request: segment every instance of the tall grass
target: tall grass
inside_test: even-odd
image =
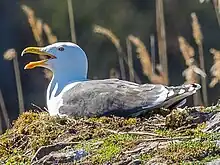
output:
[[[18,53],[14,50],[16,49],[8,49],[3,55],[4,59],[7,60],[11,60],[13,61],[13,65],[15,76],[17,91],[18,96],[19,112],[21,114],[23,113],[25,109],[24,106],[24,100],[23,96],[22,85],[20,75],[20,71],[18,59],[17,54]]]
[[[38,46],[42,46],[44,45],[42,37],[42,32],[41,28],[38,28],[42,26],[40,24],[42,23],[41,20],[40,20],[35,17],[35,13],[29,6],[25,5],[21,5],[21,7],[26,15],[28,19],[28,21],[32,30],[33,34],[34,37],[36,41]]]
[[[137,55],[140,60],[142,67],[143,72],[148,78],[152,83],[158,84],[158,83],[162,84],[166,84],[165,75],[163,71],[163,70],[160,65],[156,67],[159,73],[159,75],[153,72],[152,68],[152,64],[150,59],[150,55],[149,52],[142,41],[139,38],[132,35],[129,35],[128,38],[136,47],[136,49]]]
[[[98,25],[95,25],[93,31],[96,33],[101,34],[105,36],[113,43],[117,50],[118,54],[119,62],[121,77],[124,80],[126,80],[125,68],[124,64],[123,55],[124,55],[122,49],[122,47],[121,47],[119,38],[111,31],[109,29],[102,27]]]
[[[198,69],[201,72],[199,68],[197,66],[194,58],[195,54],[194,48],[188,43],[184,37],[180,36],[178,38],[180,49],[180,50],[185,61],[185,63],[187,67],[183,72],[183,76],[185,77],[186,81],[185,83],[189,84],[194,83],[198,83],[200,82],[199,78],[199,74],[203,74],[202,73],[198,73]],[[200,105],[202,104],[200,91],[198,91],[193,97],[194,105]]]
[[[212,79],[212,80],[209,85],[212,89],[217,83],[220,83],[220,51],[213,48],[211,48],[210,51],[211,54],[213,54],[213,57],[214,63],[210,70],[211,73],[213,78]]]
[[[199,65],[200,67],[203,72],[207,72],[205,70],[204,51],[203,48],[203,36],[200,25],[198,19],[196,15],[196,13],[192,13],[191,16],[192,20],[192,24],[193,36],[198,47],[199,59]],[[208,104],[207,87],[206,77],[201,77],[202,90],[203,98],[204,105],[207,106]]]
[[[130,41],[127,37],[126,40],[126,45],[127,51],[128,63],[129,75],[129,79],[132,83],[133,82],[135,81],[134,72],[133,59],[132,50],[132,46]]]
[[[76,43],[76,38],[75,27],[74,18],[74,14],[73,9],[72,0],[67,0],[68,13],[69,17],[69,21],[71,34],[71,38],[72,42]]]
[[[46,42],[50,44],[54,43],[58,41],[57,36],[53,34],[53,33],[50,26],[46,23],[43,22],[42,19],[36,17],[35,14],[34,10],[29,7],[30,6],[25,5],[21,5],[21,7],[26,15],[28,19],[28,21],[32,30],[33,35],[38,46],[44,46]],[[46,79],[51,80],[52,76],[52,72],[50,70],[46,69],[44,69],[44,74]],[[47,41],[44,41],[43,37],[43,34],[44,32],[47,38]],[[39,57],[42,58],[44,58],[44,56]]]
[[[159,56],[160,63],[163,70],[163,72],[165,84],[169,85],[168,72],[168,63],[167,56],[166,39],[165,22],[164,17],[163,0],[156,0],[156,19],[157,35],[158,41],[157,39],[158,44],[158,48]]]
[[[0,108],[2,112],[3,116],[6,126],[7,129],[10,128],[10,122],[9,118],[5,104],[4,99],[0,88]],[[0,119],[1,125],[0,123],[1,127],[0,129],[2,130],[0,131],[3,131],[2,124],[2,120],[1,120]],[[1,118],[2,119],[2,116]]]

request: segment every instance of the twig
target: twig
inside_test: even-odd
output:
[[[43,112],[47,111],[48,112],[46,109],[42,109],[42,108],[38,106],[33,103],[31,103],[32,106],[38,109]],[[44,106],[44,108],[45,108],[45,107]]]
[[[125,66],[124,63],[123,58],[123,54],[122,56],[123,52],[121,48],[116,50],[118,50],[118,52],[119,56],[118,54],[119,62],[119,63],[121,74],[121,76],[122,80],[126,80]]]
[[[204,105],[207,106],[208,104],[207,90],[206,77],[201,76],[202,86],[202,90]],[[199,53],[200,66],[201,70],[205,73],[205,69],[204,58],[203,47],[202,43],[198,45]]]
[[[136,132],[132,131],[124,132],[116,131],[108,129],[104,129],[107,131],[111,133],[120,134],[126,134],[141,135],[146,135],[151,136],[162,137],[162,135],[154,134],[155,133],[143,132]]]
[[[217,20],[219,26],[220,28],[220,16],[218,8],[218,4],[219,6],[220,4],[219,5],[217,0],[213,0],[213,5],[215,12]]]
[[[49,111],[45,106],[43,109],[48,112],[49,112]]]
[[[5,147],[4,145],[0,143],[0,146],[5,150],[9,152],[11,152],[11,149],[10,151],[7,147],[6,149],[6,145]]]
[[[23,137],[14,143],[10,148],[13,149],[14,148],[21,142],[26,138],[29,137],[24,135],[23,135]],[[22,146],[19,146],[20,149],[24,144],[25,143],[27,143],[27,141],[26,141],[20,145]],[[19,137],[18,135],[17,137]]]
[[[67,0],[68,9],[69,19],[70,24],[71,36],[72,42],[76,43],[76,36],[75,31],[74,16],[72,2],[72,0]]]
[[[160,141],[168,141],[183,140],[187,140],[193,138],[188,136],[187,136],[185,137],[178,137],[168,138],[166,137],[162,138],[164,137],[160,138],[156,138],[144,139],[140,139],[134,142],[137,143],[147,142]]]
[[[15,75],[16,83],[18,97],[19,111],[21,115],[24,111],[25,110],[24,105],[24,101],[22,88],[20,75],[20,71],[18,62],[18,58],[17,55],[16,55],[13,60],[13,63]]]
[[[132,52],[132,48],[131,43],[127,37],[126,41],[127,49],[128,62],[129,74],[130,81],[134,82],[134,72],[133,61]]]
[[[156,64],[155,57],[155,39],[154,35],[151,35],[150,38],[151,52],[151,56],[152,68],[152,72],[155,73]]]
[[[122,152],[125,154],[130,154],[138,152],[145,148],[146,147],[142,146],[138,148],[136,148],[133,150]]]
[[[2,125],[3,123],[2,123],[2,115],[0,114],[0,135],[3,133],[3,125]],[[1,112],[0,112],[1,113]]]
[[[7,129],[10,128],[10,122],[7,111],[6,109],[4,100],[2,94],[1,89],[0,91],[0,105],[3,115],[6,125]]]
[[[164,0],[156,0],[156,19],[157,29],[158,43],[159,55],[160,63],[162,66],[164,74],[165,83],[168,84],[169,84],[168,79],[168,74],[167,57],[166,39],[165,25],[164,18],[163,1]]]

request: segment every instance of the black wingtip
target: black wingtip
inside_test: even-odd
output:
[[[192,86],[194,88],[197,90],[201,88],[201,85],[196,83],[193,83]]]

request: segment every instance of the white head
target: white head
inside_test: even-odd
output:
[[[79,81],[87,79],[88,62],[87,59],[85,52],[77,45],[73,43],[69,42],[58,42],[51,45],[49,45],[45,47],[29,47],[24,49],[22,53],[22,55],[30,53],[32,54],[39,55],[46,57],[46,59],[38,61],[28,63],[25,67],[25,69],[32,69],[36,67],[42,67],[50,69],[53,73],[54,77],[58,77],[60,79],[68,79],[74,81]]]

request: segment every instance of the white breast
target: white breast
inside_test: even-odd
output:
[[[68,91],[68,90],[72,88],[77,84],[81,82],[76,82],[69,84],[67,86],[66,85],[59,95],[55,96],[56,92],[57,92],[58,86],[60,84],[56,83],[54,88],[52,90],[51,96],[49,97],[47,97],[47,107],[50,115],[53,116],[57,115],[61,116],[63,115],[59,114],[59,108],[63,105],[63,101],[62,97],[64,93]]]

